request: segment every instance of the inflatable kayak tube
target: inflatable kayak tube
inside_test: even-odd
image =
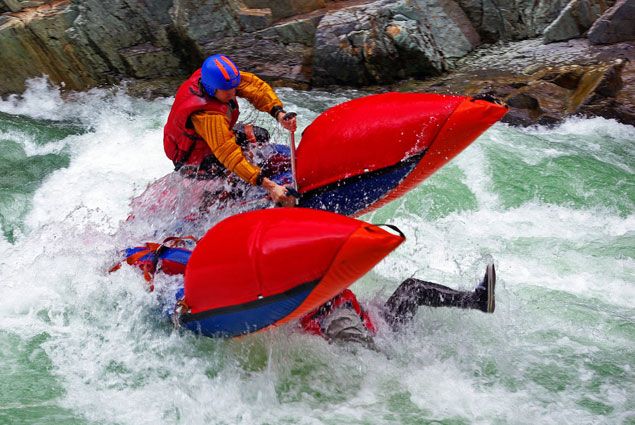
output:
[[[181,326],[207,336],[231,337],[254,332],[299,318],[331,299],[366,273],[405,239],[402,233],[394,227],[390,229],[329,212],[298,208],[279,208],[244,213],[225,219],[207,232],[194,249],[185,269],[183,310],[179,318]]]

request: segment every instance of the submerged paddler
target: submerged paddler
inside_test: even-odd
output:
[[[270,137],[266,129],[250,125],[237,123],[239,112],[237,97],[245,98],[258,110],[269,113],[280,125],[291,132],[296,130],[295,114],[285,112],[283,104],[269,85],[252,73],[241,71],[227,56],[216,54],[207,58],[200,69],[195,72],[179,87],[164,130],[164,151],[173,162],[177,171],[186,178],[209,179],[225,176],[228,171],[236,175],[249,184],[262,186],[277,205],[294,206],[295,199],[287,193],[287,189],[268,178],[267,171],[257,166],[247,158],[243,149],[250,143],[266,143]]]
[[[487,313],[493,313],[495,308],[495,294],[496,274],[494,264],[488,264],[482,281],[471,291],[460,291],[435,283],[413,278],[409,278],[402,282],[380,309],[380,313],[383,319],[395,332],[412,320],[420,306],[439,307],[453,307],[465,309],[475,309]],[[373,338],[377,331],[376,327],[368,312],[360,304],[351,290],[347,289],[300,320],[300,324],[305,331],[321,336],[332,342],[359,342],[373,348],[374,344]]]

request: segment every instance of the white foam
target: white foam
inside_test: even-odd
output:
[[[627,325],[635,296],[633,258],[602,253],[614,240],[631,238],[635,231],[635,216],[597,208],[572,208],[533,201],[514,208],[503,208],[492,186],[488,149],[506,149],[533,164],[583,146],[550,141],[559,130],[566,139],[568,123],[553,130],[540,129],[520,130],[498,125],[456,160],[466,185],[479,201],[476,210],[456,212],[437,219],[424,219],[403,205],[389,221],[406,233],[408,240],[357,286],[364,302],[371,286],[382,302],[394,286],[411,274],[459,288],[470,288],[482,275],[485,263],[493,257],[498,269],[497,312],[493,315],[461,310],[421,308],[412,327],[395,336],[383,329],[378,339],[383,354],[356,347],[339,347],[286,328],[231,341],[216,341],[176,331],[159,315],[157,298],[147,292],[139,271],[125,267],[111,275],[105,271],[113,264],[117,249],[135,241],[122,240],[115,232],[129,211],[128,202],[149,184],[172,169],[162,152],[161,129],[171,99],[148,102],[131,99],[124,94],[98,90],[62,98],[58,91],[36,80],[24,95],[0,102],[1,111],[49,119],[77,119],[92,131],[63,140],[71,155],[71,165],[48,176],[36,193],[25,233],[12,245],[1,239],[0,296],[0,329],[25,339],[45,333],[49,336],[42,346],[53,365],[53,373],[65,392],[57,403],[89,421],[128,424],[393,423],[452,420],[473,423],[588,423],[623,418],[629,409],[629,379],[634,376],[625,356],[610,365],[623,373],[604,376],[592,368],[597,356],[617,355],[633,344],[613,321],[624,313]],[[591,139],[597,133],[621,139],[631,131],[608,121],[588,120],[573,125]],[[543,368],[563,372],[570,383],[555,391],[535,372]],[[593,414],[578,403],[586,396],[615,410],[606,417]],[[283,89],[284,94],[299,99],[306,95]],[[596,155],[604,155],[590,141],[586,146]],[[598,391],[590,395],[589,385],[601,382]],[[302,116],[318,113],[298,108]],[[335,101],[324,93],[323,103]]]

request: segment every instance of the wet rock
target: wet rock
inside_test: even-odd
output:
[[[72,34],[66,31],[78,17],[79,13],[68,0],[51,5],[45,5],[0,17],[0,50],[2,57],[1,73],[2,77],[1,93],[24,91],[24,79],[46,75],[55,83],[64,83],[69,89],[82,89],[88,84],[95,83],[103,78],[100,74],[107,71],[107,67],[93,61],[73,44]]]
[[[259,32],[246,35],[224,38],[215,40],[202,46],[204,56],[219,52],[231,52],[231,57],[241,69],[255,73],[266,81],[307,89],[311,80],[311,69],[312,47],[299,43],[293,43],[285,44],[275,37],[264,37]]]
[[[607,10],[605,14],[594,23],[588,33],[588,38],[592,44],[608,44],[631,40],[635,40],[635,0],[618,0],[614,6]]]
[[[46,0],[5,0],[0,2],[0,12],[17,12],[27,8],[36,7],[51,2]]]
[[[556,85],[567,89],[574,90],[578,85],[584,73],[584,69],[578,65],[572,65],[574,66],[565,67],[553,72],[546,70],[546,72],[540,79],[551,82]]]
[[[153,45],[149,43],[142,44],[118,50],[128,70],[128,76],[135,78],[160,78],[166,75],[173,75],[178,74],[179,66],[179,61],[171,51]],[[157,63],[163,63],[162,69],[156,66]]]
[[[447,63],[438,48],[431,34],[431,29],[424,12],[418,3],[403,0],[397,2],[382,0],[361,6],[350,7],[327,13],[320,22],[316,34],[313,67],[313,82],[317,85],[342,84],[347,85],[365,85],[393,81],[409,77],[422,77],[432,75],[437,75],[447,69]]]
[[[173,26],[178,29],[182,36],[198,47],[215,39],[224,37],[240,35],[241,28],[237,13],[241,9],[241,4],[236,0],[174,0],[173,4],[169,9],[169,15],[171,18]],[[161,0],[168,3],[173,3],[168,0]]]
[[[271,9],[267,8],[263,9],[241,8],[238,13],[238,19],[241,26],[245,32],[252,32],[266,28],[270,26],[272,22],[272,16]]]
[[[612,116],[606,108],[611,107],[613,108],[618,105],[615,98],[623,87],[623,82],[621,76],[623,70],[626,64],[626,61],[619,60],[614,63],[591,69],[585,73],[574,93],[570,96],[570,103],[567,111],[571,113],[606,116]],[[600,107],[606,110],[600,111]]]
[[[526,93],[521,93],[511,97],[507,101],[507,105],[514,108],[535,110],[539,110],[540,106],[538,101],[535,97],[531,96]]]
[[[592,25],[614,2],[610,0],[571,0],[556,19],[544,31],[544,43],[550,43],[556,41],[561,41],[573,38],[581,37]]]
[[[436,44],[446,59],[452,59],[461,58],[481,44],[480,36],[466,15],[457,3],[453,0],[419,0],[418,3],[424,12],[431,29]]]
[[[316,31],[320,21],[326,12],[309,15],[305,17],[281,22],[271,26],[259,32],[258,35],[264,38],[276,39],[283,44],[288,44],[299,43],[309,47],[314,45]]]
[[[635,43],[609,46],[592,46],[585,38],[543,46],[538,39],[489,47],[485,56],[482,50],[472,53],[460,64],[460,68],[452,73],[425,81],[405,83],[402,89],[412,91],[427,91],[439,93],[478,95],[486,94],[502,99],[508,103],[510,110],[504,121],[513,125],[552,125],[572,115],[600,116],[615,119],[626,124],[635,124],[634,102],[635,94]],[[533,51],[535,55],[526,59],[532,61],[533,72],[529,73],[519,71],[520,66],[529,67],[523,62],[517,67],[510,67],[511,58],[519,56],[531,56],[517,53]],[[614,59],[622,55],[624,59]]]
[[[459,4],[472,22],[484,42],[491,43],[501,40],[518,40],[540,35],[544,30],[559,14],[566,5],[569,0],[537,0],[533,1],[499,0],[495,1],[487,0],[458,0]]]
[[[260,0],[242,0],[245,5],[250,8],[270,8],[273,20],[277,20],[314,11],[326,7],[326,0]]]

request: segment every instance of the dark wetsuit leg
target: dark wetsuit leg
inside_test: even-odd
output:
[[[400,285],[386,302],[383,311],[385,319],[394,327],[404,323],[412,319],[416,313],[419,306],[424,305],[434,307],[455,307],[467,309],[475,308],[479,308],[478,300],[473,291],[460,291],[449,288],[442,285],[413,278],[409,278]]]

